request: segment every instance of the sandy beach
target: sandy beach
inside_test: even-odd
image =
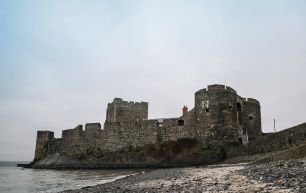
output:
[[[109,183],[80,189],[76,190],[64,191],[64,193],[74,193],[119,192],[234,192],[238,192],[242,193],[249,192],[271,192],[275,193],[296,192],[303,192],[305,189],[300,185],[304,183],[305,177],[303,173],[305,169],[305,160],[295,161],[294,160],[251,166],[247,166],[246,164],[226,165],[221,165],[197,167],[175,168],[154,170],[154,171],[131,176]],[[289,177],[286,177],[289,171],[297,171],[299,167],[300,177],[293,174]],[[291,183],[296,181],[297,177],[301,180],[297,184]],[[282,179],[284,184],[277,184]]]

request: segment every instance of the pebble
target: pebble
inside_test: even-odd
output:
[[[306,159],[296,159],[298,160],[277,161],[264,164],[254,165],[249,165],[244,169],[238,172],[249,177],[253,179],[261,181],[265,183],[270,183],[274,186],[279,187],[282,189],[286,189],[290,188],[296,190],[293,192],[306,192]]]
[[[121,179],[115,181],[110,183],[74,190],[63,191],[62,193],[94,193],[105,192],[114,193],[131,192],[142,193],[165,192],[222,192],[227,193],[262,192],[278,192],[282,193],[297,192],[297,193],[306,192],[306,160],[302,160],[279,161],[266,164],[254,165],[231,165],[224,167],[216,167],[212,168],[206,167],[175,168],[167,169],[160,169],[145,173],[141,173]]]

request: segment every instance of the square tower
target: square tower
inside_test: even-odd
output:
[[[116,126],[123,127],[134,126],[138,124],[143,120],[147,120],[148,118],[148,103],[146,102],[134,102],[130,101],[130,102],[122,100],[121,98],[115,98],[113,102],[108,104],[106,116],[106,120],[104,126],[106,128],[110,126]]]

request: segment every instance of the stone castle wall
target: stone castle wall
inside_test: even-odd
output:
[[[34,161],[39,160],[43,158],[47,152],[46,151],[45,144],[49,141],[54,139],[54,132],[48,131],[37,131],[36,146],[35,152]]]
[[[86,124],[84,130],[82,125],[79,125],[73,129],[62,130],[62,138],[54,139],[53,132],[49,132],[37,135],[37,141],[35,157],[38,160],[49,154],[60,153],[77,157],[98,157],[106,152],[141,146],[148,144],[157,144],[171,140],[176,140],[182,138],[195,138],[199,140],[204,147],[214,146],[222,146],[229,144],[242,142],[243,136],[247,136],[251,139],[255,139],[262,136],[261,130],[260,103],[254,99],[246,99],[239,96],[234,89],[223,85],[209,85],[207,89],[201,89],[195,93],[195,107],[189,111],[184,105],[182,116],[176,118],[166,119],[152,119],[148,120],[148,102],[128,102],[116,97],[113,102],[108,104],[104,128],[102,129],[100,123],[92,123]]]
[[[149,119],[148,118],[148,103],[146,102],[135,102],[129,101],[131,102],[124,101],[120,98],[115,98],[113,102],[108,104],[106,119],[104,126],[106,128],[107,128],[113,125],[118,126],[128,126],[128,127],[137,125],[140,121]]]
[[[251,141],[247,144],[246,145],[227,148],[226,153],[227,151],[227,157],[232,157],[250,155],[278,151],[285,150],[294,146],[298,146],[305,143],[306,141],[306,123],[304,123],[278,132],[269,134],[255,140]]]

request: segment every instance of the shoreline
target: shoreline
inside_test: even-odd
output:
[[[125,192],[238,192],[242,193],[247,192],[272,192],[276,193],[299,192],[298,190],[288,186],[286,187],[277,185],[270,181],[265,181],[252,176],[252,172],[255,174],[260,173],[260,168],[254,171],[254,166],[249,166],[245,164],[224,164],[220,165],[200,166],[191,167],[158,169],[146,173],[141,172],[135,175],[131,175],[114,181],[109,183],[101,184],[94,186],[86,187],[79,189],[62,191],[61,193],[87,193],[110,192],[114,193]],[[262,164],[263,168],[270,164]]]

